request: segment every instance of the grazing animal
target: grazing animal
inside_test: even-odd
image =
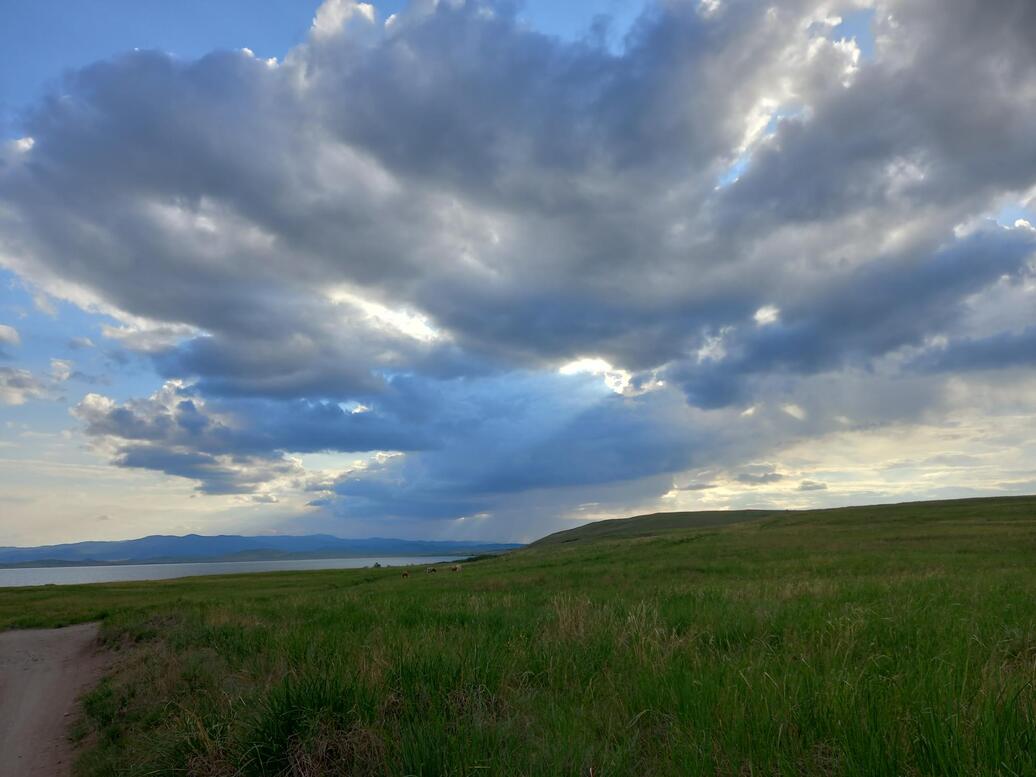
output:
[[[431,568],[429,568],[425,571],[428,573],[436,573],[437,571],[437,569],[433,567]]]
[[[460,570],[460,566],[458,565],[453,565],[451,568],[451,572],[459,572]]]
[[[404,578],[404,579],[409,577],[409,572],[407,571],[403,571],[401,576]]]

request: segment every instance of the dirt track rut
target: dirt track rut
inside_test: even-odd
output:
[[[72,748],[68,738],[68,727],[75,715],[77,698],[98,680],[105,666],[105,660],[97,645],[98,624],[92,623],[57,629],[0,631],[0,774],[4,777],[66,777],[71,774]]]

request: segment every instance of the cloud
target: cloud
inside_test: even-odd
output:
[[[95,347],[94,342],[88,337],[75,337],[68,340],[67,347],[72,350],[78,350],[91,349]]]
[[[739,473],[734,477],[737,482],[752,486],[761,485],[765,485],[779,482],[784,479],[784,475],[776,472],[763,472],[761,473]]]
[[[883,0],[873,17],[874,53],[863,60],[853,41],[834,41],[828,18],[841,9],[819,1],[659,4],[644,12],[618,53],[592,38],[572,43],[529,29],[506,3],[414,3],[385,25],[368,5],[330,0],[320,7],[308,38],[278,63],[263,62],[244,50],[184,61],[156,52],[133,52],[75,71],[26,115],[24,133],[34,143],[0,157],[0,263],[48,294],[110,317],[103,336],[148,359],[167,385],[152,396],[120,402],[89,394],[74,411],[88,434],[117,464],[190,478],[206,493],[268,494],[267,484],[295,482],[330,514],[445,518],[508,513],[517,504],[560,515],[606,491],[617,505],[659,498],[687,468],[712,464],[748,487],[776,483],[788,469],[771,454],[799,440],[898,423],[951,424],[944,400],[962,374],[980,370],[1031,370],[1036,232],[984,218],[1008,199],[1023,201],[1036,184],[1036,102],[1023,98],[1036,90],[1036,7],[1022,0]],[[294,456],[363,453],[367,464],[310,483]],[[1009,286],[1015,304],[998,306],[993,296]],[[749,468],[761,455],[776,462],[769,471]]]
[[[392,452],[346,470],[328,490],[355,514],[443,517],[486,510],[518,492],[534,489],[562,489],[637,480],[684,469],[693,458],[698,436],[683,431],[681,418],[689,411],[672,391],[665,402],[649,396],[622,397],[593,376],[510,374],[473,381],[396,377],[386,390],[369,397],[370,406],[349,407],[327,402],[286,402],[256,399],[203,399],[194,388],[171,382],[149,398],[120,403],[98,394],[88,394],[72,411],[88,436],[120,466],[148,468],[198,481],[206,493],[249,493],[267,472],[271,480],[287,476],[286,466],[299,454],[330,452]]]
[[[988,227],[932,255],[914,262],[877,256],[874,263],[855,269],[830,287],[802,300],[799,310],[789,305],[780,322],[765,326],[729,330],[723,341],[724,359],[705,362],[678,362],[669,368],[669,376],[683,385],[691,401],[709,408],[744,400],[756,375],[773,373],[810,374],[857,364],[866,364],[906,346],[923,344],[933,333],[948,331],[963,314],[967,298],[1005,276],[1029,274],[1028,263],[1036,250],[1036,237],[1027,230],[1010,230]],[[1003,351],[989,354],[988,364],[1010,366]]]
[[[5,367],[0,367],[0,404],[13,405],[20,405],[31,399],[43,396],[45,392],[45,385],[35,377],[28,370]]]
[[[67,381],[75,374],[74,365],[72,361],[54,358],[50,360],[50,377],[53,382],[58,383],[62,383]]]
[[[15,328],[8,325],[0,325],[0,343],[12,346],[18,346],[21,342],[19,334]]]
[[[118,466],[155,470],[171,475],[198,481],[200,493],[219,495],[252,493],[274,480],[302,475],[301,471],[289,461],[272,462],[268,460],[249,457],[234,457],[216,456],[192,451],[163,449],[153,446],[129,445],[121,448],[114,461]]]
[[[692,491],[702,491],[717,488],[717,484],[705,482],[703,483],[693,483],[680,487],[679,490]]]
[[[373,5],[364,3],[353,2],[353,0],[326,0],[318,9],[312,24],[312,33],[315,39],[319,39],[341,34],[346,24],[354,17],[358,17],[369,24],[373,23],[375,19],[375,10]]]
[[[826,483],[808,480],[801,481],[796,490],[801,492],[820,491],[827,490],[828,487]]]
[[[919,354],[914,363],[917,368],[934,372],[962,372],[976,370],[994,370],[1012,367],[1031,368],[1036,366],[1036,326],[1031,326],[1019,332],[1002,332],[983,338],[956,338]]]
[[[18,332],[14,327],[0,324],[0,359],[4,359],[11,358],[7,350],[10,347],[17,347],[22,343]]]

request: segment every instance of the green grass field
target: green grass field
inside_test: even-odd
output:
[[[73,587],[0,590],[0,627],[44,626],[103,618],[105,638],[119,656],[118,670],[88,697],[79,731],[87,745],[78,767],[82,775],[674,775],[1035,775],[1036,754],[1036,496],[766,515],[728,526],[683,528],[676,518],[645,534],[634,522],[601,537],[598,526],[509,555],[470,563],[458,574],[364,570],[272,574]]]

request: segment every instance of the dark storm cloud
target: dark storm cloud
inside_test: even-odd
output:
[[[915,363],[916,367],[934,372],[965,372],[973,370],[1001,369],[1007,367],[1031,368],[1036,366],[1036,325],[1019,332],[1005,332],[983,338],[961,338],[950,341],[944,347],[932,349],[921,355]]]
[[[880,54],[877,62],[863,66],[849,89],[821,79],[805,83],[804,101],[809,107],[809,117],[784,121],[772,139],[763,145],[749,169],[729,191],[724,203],[728,216],[742,224],[749,220],[767,229],[790,222],[829,220],[849,212],[859,213],[897,203],[917,210],[946,209],[950,218],[961,218],[961,208],[970,208],[1006,191],[1023,191],[1031,187],[1036,170],[1036,153],[1030,139],[1036,127],[1036,112],[1018,95],[1030,87],[1036,73],[1036,53],[1031,44],[1036,25],[1036,6],[1024,0],[927,2],[877,2],[874,19]]]
[[[167,450],[150,446],[138,446],[130,445],[121,449],[113,461],[120,466],[156,470],[166,474],[195,480],[199,483],[198,490],[202,493],[216,495],[251,493],[275,477],[291,474],[293,470],[287,464],[245,459],[228,463],[208,454],[189,451]]]
[[[394,451],[405,453],[347,473],[316,501],[332,510],[448,518],[494,510],[526,493],[607,487],[670,489],[674,474],[713,458],[743,478],[780,477],[740,467],[783,440],[918,418],[936,408],[946,372],[1031,366],[1032,306],[1020,305],[1000,332],[971,332],[975,308],[995,283],[1032,283],[1036,231],[996,226],[982,218],[1036,186],[1035,7],[1025,0],[882,0],[875,5],[875,57],[861,64],[852,46],[831,40],[832,16],[855,4],[792,0],[770,6],[746,0],[714,4],[661,2],[648,8],[618,54],[588,39],[573,44],[529,30],[506,4],[416,2],[387,24],[353,9],[340,30],[322,24],[280,64],[225,51],[188,63],[157,52],[136,52],[75,72],[25,120],[31,148],[8,148],[0,157],[0,262],[46,289],[120,318],[122,346],[146,353],[170,386],[154,397],[120,404],[90,397],[76,409],[88,432],[122,464],[197,479],[209,493],[252,492],[263,479],[291,478],[288,453]],[[560,364],[595,356],[626,372],[622,394],[586,392],[595,379],[556,376]]]
[[[753,375],[775,373],[810,374],[854,364],[866,365],[872,360],[907,345],[917,345],[934,332],[948,331],[962,315],[967,298],[999,279],[1029,272],[1028,262],[1036,249],[1036,232],[990,227],[930,256],[912,262],[902,257],[877,257],[873,263],[852,270],[825,288],[816,288],[781,311],[779,321],[763,326],[751,326],[732,332],[725,343],[726,359],[701,363],[675,363],[669,374],[683,384],[691,401],[704,407],[716,407],[743,401]],[[1024,348],[1026,336],[1010,336],[997,347],[987,349],[977,344],[987,367],[1010,366]]]
[[[258,479],[253,470],[282,475],[288,453],[392,451],[409,453],[351,473],[334,486],[337,493],[359,504],[380,495],[379,506],[435,518],[447,505],[474,505],[527,489],[594,485],[639,479],[685,468],[702,440],[682,429],[681,415],[686,411],[673,395],[666,403],[644,397],[621,397],[603,388],[594,378],[509,374],[477,382],[398,378],[357,412],[326,402],[276,402],[264,400],[204,401],[192,390],[170,384],[150,398],[119,404],[98,395],[88,395],[73,411],[89,435],[110,445],[116,464],[149,468],[198,480],[207,493],[232,493],[235,482],[247,493]]]
[[[282,451],[305,452],[326,451],[365,451],[383,449],[406,451],[429,447],[432,442],[422,429],[406,426],[393,417],[375,411],[352,412],[332,403],[300,400],[292,402],[274,402],[262,400],[240,401],[228,404],[217,401],[203,404],[194,393],[173,385],[168,385],[151,398],[120,405],[96,394],[88,395],[74,410],[89,435],[171,447],[183,447],[217,455],[268,455]]]

